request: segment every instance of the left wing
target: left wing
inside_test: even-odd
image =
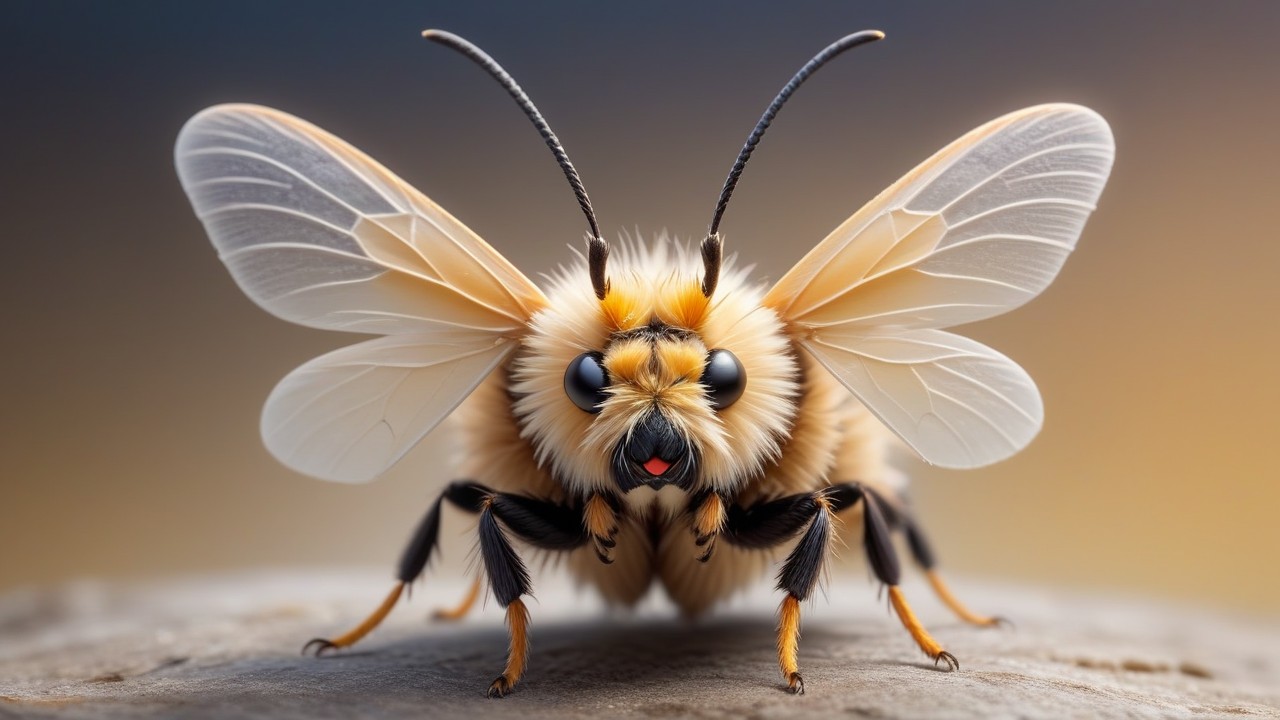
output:
[[[369,481],[396,461],[442,420],[517,347],[532,315],[547,302],[537,287],[464,224],[359,150],[309,123],[276,110],[252,105],[221,105],[200,112],[181,130],[175,152],[180,179],[220,256],[243,291],[260,306],[279,317],[311,327],[388,335],[324,355],[296,369],[275,388],[264,409],[261,429],[266,446],[280,461],[296,470],[325,479],[352,482]]]
[[[493,333],[521,332],[529,317],[546,302],[542,292],[500,254],[449,213],[361,151],[308,122],[274,109],[251,105],[219,105],[198,113],[181,130],[174,150],[180,180],[220,256],[243,291],[266,311],[292,322],[318,328],[379,334],[443,331],[460,328]]]
[[[1043,418],[1040,396],[1029,376],[1008,358],[978,343],[937,329],[982,319],[1013,309],[1039,294],[1054,278],[1073,247],[1108,177],[1115,148],[1109,127],[1095,112],[1079,106],[1054,103],[1025,109],[994,120],[964,136],[913,170],[832,232],[772,288],[764,300],[788,322],[801,345],[848,387],[864,404],[928,462],[949,467],[976,467],[1001,460],[1023,448],[1037,433]]]
[[[425,434],[467,397],[518,344],[513,340],[489,340],[472,336],[394,335],[363,342],[325,354],[295,369],[274,388],[263,410],[262,427],[265,443],[275,457],[298,471],[321,478],[352,482],[370,480],[406,454]]]

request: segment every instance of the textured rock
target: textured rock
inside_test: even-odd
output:
[[[864,579],[836,578],[816,603],[807,603],[800,657],[808,692],[798,698],[783,692],[772,649],[775,597],[765,584],[707,620],[691,623],[676,619],[658,598],[633,615],[610,612],[554,580],[543,580],[533,612],[533,651],[529,672],[512,696],[487,700],[483,691],[502,666],[506,643],[500,612],[491,601],[461,624],[442,625],[425,622],[428,607],[452,603],[464,593],[463,585],[436,583],[416,588],[415,597],[358,648],[317,660],[299,656],[301,643],[314,635],[339,632],[374,606],[390,584],[380,572],[239,575],[127,586],[88,584],[0,595],[0,717],[127,717],[410,718],[464,716],[539,718],[588,717],[790,718],[795,717],[1280,717],[1280,629],[1276,624],[1153,604],[955,582],[956,589],[975,606],[1014,618],[1017,630],[972,629],[955,621],[921,585],[906,587],[920,617],[961,661],[960,672],[943,673],[922,657]]]

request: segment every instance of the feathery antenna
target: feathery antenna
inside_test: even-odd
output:
[[[475,45],[461,37],[443,30],[429,29],[422,32],[424,38],[452,49],[467,57],[493,77],[510,95],[533,124],[552,153],[568,181],[589,224],[591,236],[588,242],[588,257],[590,277],[596,296],[601,299],[608,293],[609,285],[605,271],[609,252],[608,245],[601,236],[593,208],[581,179],[563,147],[545,119],[517,82],[491,57]]]
[[[828,46],[806,63],[781,90],[765,111],[748,137],[728,175],[717,202],[708,233],[700,246],[704,264],[704,276],[701,289],[705,296],[710,297],[717,286],[722,254],[722,239],[719,234],[718,228],[730,198],[751,155],[779,111],[797,89],[814,73],[828,62],[849,49],[885,38],[884,33],[877,30],[868,30],[847,35]]]

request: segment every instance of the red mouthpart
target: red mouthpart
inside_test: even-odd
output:
[[[661,476],[670,467],[669,463],[656,456],[654,456],[644,463],[643,466],[647,472],[654,476]]]

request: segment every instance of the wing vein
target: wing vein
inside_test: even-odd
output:
[[[481,261],[470,249],[442,227],[436,220],[425,213],[418,213],[417,215],[427,221],[446,237],[461,251],[473,260],[502,290],[517,307],[523,308],[524,304],[515,296],[508,284],[502,281],[485,262]]]
[[[291,184],[263,178],[247,176],[220,176],[192,182],[186,186],[190,189],[195,188],[200,188],[213,185],[226,184],[252,184],[270,186],[285,189],[293,189]]]
[[[1098,143],[1072,143],[1061,145],[1053,146],[1022,156],[979,181],[932,213],[938,215],[942,214],[959,202],[1010,170],[1034,159],[1063,151],[1085,149],[1108,149],[1105,145]]]
[[[1008,282],[992,278],[930,271],[915,267],[915,271],[927,276],[937,278],[959,280],[1001,287],[1020,292],[1027,293],[1034,296],[1035,291],[1030,289],[1021,287]]]
[[[993,429],[1012,449],[1017,449],[1019,445],[1000,425],[964,402],[938,390],[929,388],[930,394],[947,401],[967,411]],[[969,444],[962,439],[962,442],[966,448],[972,454]],[[946,423],[943,418],[935,413],[934,416]]]
[[[1014,208],[1043,204],[1052,205],[1062,205],[1085,210],[1092,213],[1096,208],[1093,204],[1068,198],[1059,198],[1047,197],[1045,198],[1035,198],[1011,202],[970,216],[953,224],[948,223],[948,232],[952,231],[979,219]]]
[[[994,397],[999,399],[1029,422],[1035,423],[1036,419],[1017,403],[1006,395],[990,385],[975,378],[935,362],[933,366],[937,369],[954,376],[980,388]]]
[[[244,211],[255,211],[274,212],[295,217],[330,229],[339,234],[351,237],[350,229],[344,228],[318,217],[296,209],[283,206],[264,203],[228,203],[201,213],[197,216],[204,222],[211,217],[231,212]]]
[[[839,320],[822,322],[804,321],[805,326],[814,329],[858,323],[873,319],[889,317],[906,313],[912,313],[929,310],[938,310],[952,308],[988,308],[1003,307],[1003,304],[967,302],[954,302],[952,303],[937,303],[933,304],[898,308],[881,312],[857,315]]]
[[[232,147],[215,146],[186,151],[179,158],[184,158],[201,155],[212,155],[223,154],[244,157],[260,161],[275,167],[300,180],[305,184],[358,217],[363,217],[367,215],[331,191],[321,186],[296,168],[281,161],[256,152]]]
[[[320,148],[327,156],[332,158],[353,175],[364,182],[367,187],[381,197],[392,207],[398,207],[403,211],[409,211],[412,206],[408,198],[401,195],[399,204],[385,193],[380,184],[372,181],[367,171],[352,164],[331,146],[327,138],[309,135],[299,135],[293,128],[289,127],[277,117],[262,118],[279,132],[292,138],[299,143]],[[291,122],[296,122],[296,118],[290,118]],[[402,191],[400,187],[396,187],[395,190]]]

